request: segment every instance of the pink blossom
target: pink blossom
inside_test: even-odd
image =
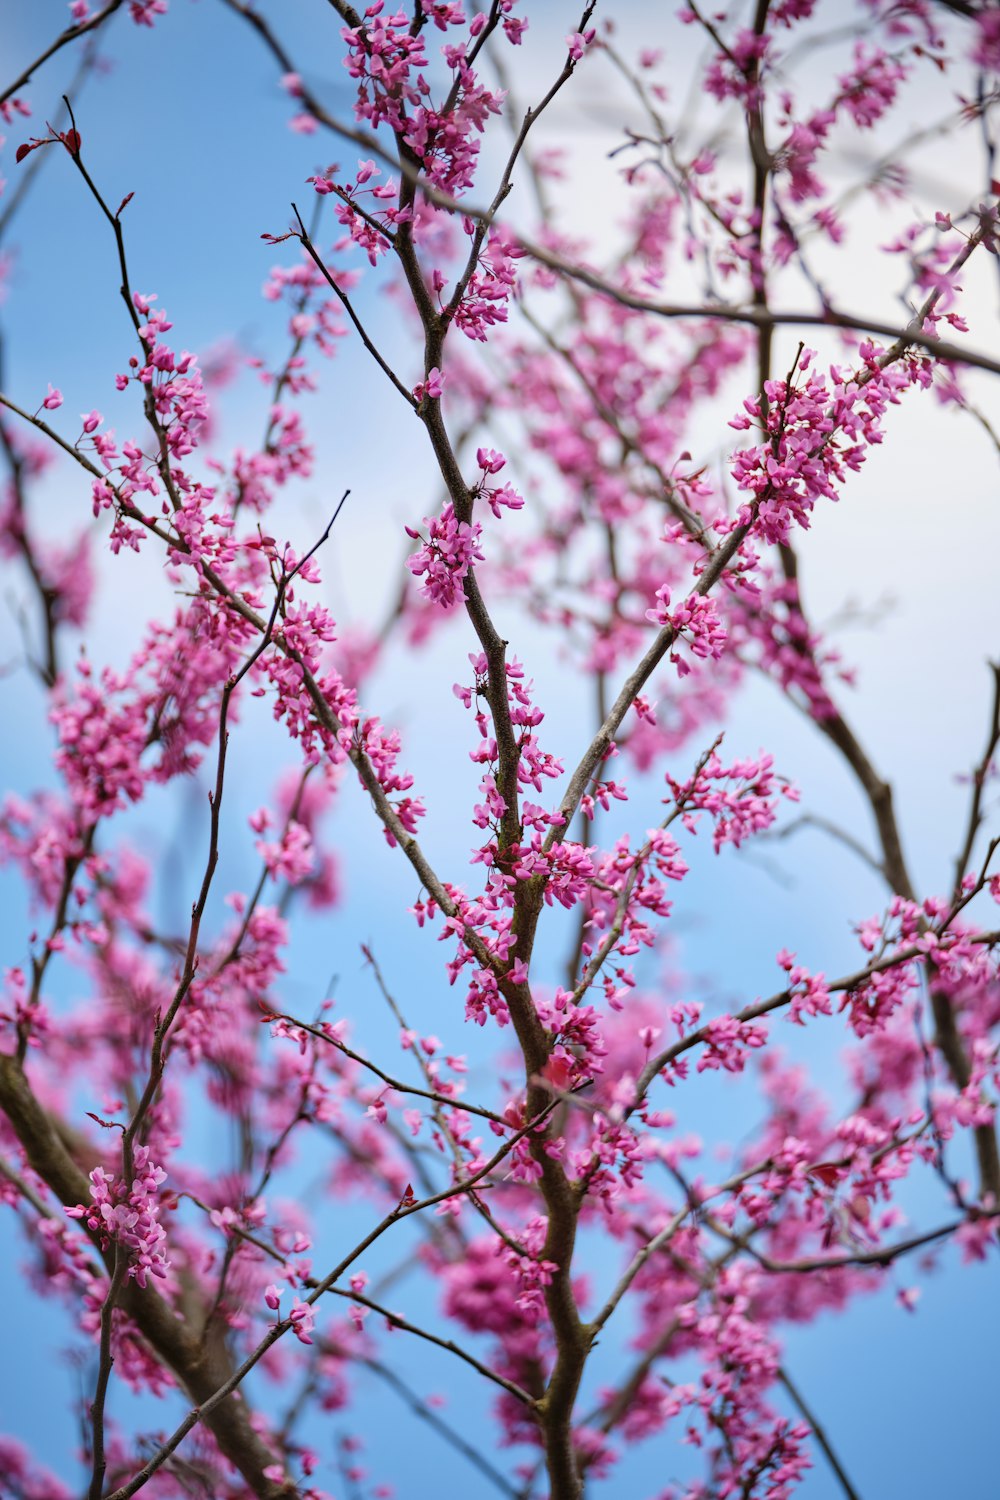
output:
[[[443,372],[435,367],[429,370],[426,380],[418,383],[413,389],[413,395],[417,402],[422,402],[425,398],[433,400],[440,398],[443,392],[446,377]]]
[[[288,1316],[288,1320],[297,1339],[304,1344],[309,1345],[314,1342],[310,1336],[315,1324],[315,1313],[313,1307],[296,1297]]]
[[[450,608],[459,600],[461,583],[474,563],[484,559],[478,545],[483,531],[478,523],[458,522],[452,503],[447,502],[439,516],[426,522],[430,535],[420,548],[407,559],[407,567],[415,576],[423,579],[421,590],[425,597],[444,608]],[[419,540],[419,533],[407,526],[407,535]]]

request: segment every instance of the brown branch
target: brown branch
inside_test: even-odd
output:
[[[594,770],[605,757],[616,733],[635,698],[676,639],[674,627],[664,626],[622,688],[609,714],[573,774],[561,804],[562,824],[550,830],[544,845],[546,850],[563,838]],[[876,371],[882,371],[900,359],[919,340],[917,336],[943,294],[939,289],[931,292],[906,329],[899,334],[894,343],[877,358],[874,368],[865,367],[853,378],[859,387],[869,383]],[[734,528],[726,540],[713,551],[694,588],[696,594],[706,596],[719,580],[754,525],[752,516],[750,521]],[[856,741],[853,741],[859,769],[863,765],[875,791],[879,794],[883,820],[880,824],[890,842],[886,852],[887,863],[893,853],[901,860],[895,826],[891,819],[891,793],[878,779]],[[949,266],[949,275],[957,273],[986,236],[989,226],[984,219]],[[819,446],[824,447],[833,437],[832,430]],[[886,817],[887,800],[890,815]]]
[[[294,235],[300,242],[341,303],[357,332],[366,350],[412,409],[417,410],[418,403],[412,393],[403,384],[376,347],[362,324],[349,299],[330,272],[317,250],[296,206],[293,202],[292,206],[299,228]]]
[[[530,1407],[534,1406],[534,1398],[520,1386],[483,1364],[467,1351],[450,1339],[444,1339],[408,1321],[367,1296],[349,1289],[333,1286],[328,1288],[330,1293],[366,1307],[384,1317],[392,1327],[412,1334],[455,1355],[522,1403]]]
[[[10,471],[13,503],[16,511],[16,522],[7,529],[21,555],[41,608],[44,657],[40,662],[33,661],[29,653],[29,662],[46,688],[54,687],[60,669],[57,641],[57,618],[58,595],[48,584],[27,529],[27,506],[24,477],[24,463],[11,442],[5,426],[0,422],[0,443]],[[2,379],[2,345],[0,345],[0,379]]]
[[[209,847],[199,893],[193,906],[183,968],[167,1012],[156,1017],[146,1084],[121,1139],[122,1173],[126,1183],[134,1177],[134,1151],[146,1118],[159,1091],[167,1060],[166,1045],[169,1032],[194,982],[199,962],[199,935],[219,858],[219,834],[228,744],[228,716],[232,699],[237,687],[271,643],[287,590],[294,578],[327,539],[346,498],[345,494],[318,542],[289,570],[283,570],[277,584],[270,618],[258,644],[235,673],[231,674],[223,688],[219,713],[217,764],[214,791],[209,794],[210,814]],[[103,1417],[107,1390],[113,1362],[110,1345],[113,1315],[125,1281],[129,1261],[119,1241],[115,1243],[112,1280],[101,1311],[101,1350],[96,1390],[92,1408],[93,1436],[93,1472],[89,1500],[101,1500],[105,1467]],[[228,1262],[223,1271],[216,1299],[205,1323],[206,1330],[222,1295]]]
[[[510,1500],[518,1500],[518,1492],[498,1470],[494,1468],[482,1454],[448,1423],[420,1396],[409,1387],[390,1366],[370,1356],[355,1356],[356,1362],[373,1373],[398,1394],[416,1416],[430,1426],[447,1442],[465,1457],[486,1478]]]
[[[167,1461],[194,1427],[217,1411],[238,1388],[272,1346],[294,1326],[289,1318],[276,1322],[256,1347],[216,1390],[205,1400],[189,1412],[167,1440],[133,1478],[112,1493],[106,1500],[130,1500]],[[303,1300],[312,1306],[327,1292],[331,1290],[349,1267],[393,1225],[438,1203],[457,1196],[489,1175],[523,1137],[538,1129],[553,1106],[549,1103],[542,1114],[532,1119],[501,1147],[487,1163],[464,1181],[408,1207],[402,1203],[389,1213]],[[286,1491],[275,1491],[275,1498],[285,1495]]]
[[[641,1103],[653,1079],[669,1064],[692,1047],[702,1044],[710,1039],[710,1022],[675,1042],[647,1063],[637,1081],[635,1099],[631,1112]],[[827,984],[828,993],[846,993],[864,985],[873,975],[914,960],[927,960],[923,947],[912,945],[886,957],[876,960],[852,974]],[[736,1013],[733,1018],[743,1026],[790,1003],[797,991],[794,986],[777,993],[766,999],[757,1001]],[[992,946],[1000,941],[1000,930],[974,934],[969,941]]]
[[[64,30],[55,39],[0,95],[0,104],[2,104],[30,81],[35,71],[66,45],[100,26],[121,7],[123,0],[109,0],[102,11],[97,12],[88,19]]]
[[[488,1109],[471,1104],[460,1098],[451,1098],[438,1092],[402,1082],[386,1072],[379,1066],[321,1027],[311,1024],[285,1012],[275,1012],[264,1017],[265,1020],[283,1020],[331,1046],[378,1077],[391,1091],[427,1099],[441,1106],[462,1110],[508,1128],[508,1123],[503,1117]]]
[[[22,162],[15,183],[4,193],[2,210],[0,214],[0,241],[4,238],[16,214],[20,208],[45,161],[51,159],[51,153],[40,151],[32,154],[31,158]],[[94,35],[87,44],[74,74],[66,90],[67,97],[74,98],[92,71],[98,59],[98,38]],[[65,121],[70,118],[67,107],[64,101],[53,119],[54,134],[61,134]]]
[[[327,540],[349,492],[345,492],[321,537],[290,571],[283,571],[278,581],[272,610],[259,641],[236,672],[230,675],[223,688],[219,712],[218,747],[214,790],[209,794],[210,810],[209,848],[199,893],[193,907],[182,973],[169,1006],[155,1027],[149,1074],[146,1085],[126,1130],[123,1142],[126,1179],[131,1177],[131,1151],[160,1083],[165,1065],[164,1046],[171,1026],[194,981],[198,965],[198,943],[200,930],[219,857],[219,834],[228,745],[228,717],[234,692],[273,641],[275,628],[287,590],[297,574]]]
[[[92,1442],[92,1475],[87,1500],[101,1500],[107,1464],[104,1437],[104,1416],[107,1394],[114,1360],[111,1348],[113,1320],[117,1302],[122,1291],[128,1267],[128,1258],[121,1244],[116,1242],[113,1248],[113,1266],[111,1280],[100,1312],[99,1365],[94,1397],[91,1406]]]
[[[805,1274],[827,1270],[864,1266],[887,1267],[897,1259],[927,1245],[949,1237],[969,1222],[980,1220],[994,1221],[1000,1218],[1000,1210],[977,1211],[973,1209],[968,1216],[900,1242],[868,1251],[860,1251],[842,1256],[806,1258],[788,1262],[774,1260],[748,1244],[742,1246],[764,1270],[774,1274]],[[712,1226],[716,1231],[730,1237],[724,1227],[714,1220]]]
[[[262,866],[257,883],[246,905],[238,931],[227,951],[214,967],[211,978],[215,979],[232,963],[238,958],[255,912],[263,895],[270,872],[265,861]],[[282,839],[286,836],[292,823],[297,819],[306,784],[314,768],[309,764],[301,776],[281,832]]]
[[[483,1115],[495,1123],[506,1125],[500,1116],[465,1105],[459,1100],[449,1103],[448,1096],[440,1094],[434,1087],[436,1081],[420,1044],[412,1049],[427,1086],[426,1090],[406,1090],[426,1097],[433,1102],[432,1116],[438,1129],[450,1148],[456,1171],[461,1174],[465,1164],[462,1148],[444,1112],[444,1107],[467,1108],[470,1113]],[[372,969],[379,990],[403,1031],[409,1029],[399,1006],[386,984],[379,965],[368,945],[362,945],[362,953]],[[480,1196],[471,1191],[468,1196],[475,1209],[498,1237],[519,1255],[526,1253],[523,1246],[498,1223]]]
[[[777,1373],[778,1379],[803,1417],[809,1425],[818,1444],[838,1481],[847,1500],[860,1500],[860,1496],[848,1477],[842,1463],[837,1455],[823,1426],[784,1367],[780,1367]]]
[[[512,189],[514,169],[525,145],[529,132],[575,72],[578,63],[568,52],[563,69],[539,103],[525,112],[502,172],[499,185],[486,213],[479,216],[464,269],[461,273],[443,315],[446,326],[450,326],[464,296],[476,266],[487,235],[502,205]],[[575,29],[580,34],[585,32],[596,5],[596,0],[589,0]],[[447,114],[448,106],[441,113]]]
[[[953,900],[957,900],[961,893],[961,884],[971,857],[976,838],[983,821],[983,794],[997,748],[1000,743],[1000,663],[989,663],[993,681],[993,697],[986,745],[983,754],[972,775],[972,793],[965,837],[961,850],[956,859]]]
[[[708,1199],[738,1187],[771,1166],[771,1158],[769,1157],[736,1173],[724,1182],[712,1188],[711,1192],[699,1201],[690,1196],[684,1207],[676,1212],[662,1229],[638,1250],[623,1273],[598,1314],[588,1327],[592,1338],[605,1326],[638,1274],[652,1256],[667,1246],[684,1223],[691,1215],[700,1210]]]
[[[436,905],[448,916],[456,916],[458,908],[425,856],[417,839],[406,829],[381,786],[370,760],[357,744],[351,743],[345,751],[370,797],[379,819],[401,849]],[[340,735],[341,727],[316,678],[299,654],[279,635],[273,644],[302,669],[304,687],[312,703],[318,724],[332,737]],[[268,623],[241,595],[229,587],[212,566],[202,560],[199,564],[199,575],[235,614],[263,634]],[[28,412],[0,391],[0,404],[39,430],[94,478],[107,482],[107,476],[83,453],[74,448],[41,418]],[[143,527],[176,552],[189,555],[190,550],[183,538],[169,532],[154,518],[146,515],[116,492],[116,500],[122,514]],[[496,968],[496,961],[473,928],[464,928],[464,939],[484,968]]]
[[[578,281],[622,306],[669,320],[686,319],[732,322],[760,328],[793,327],[815,327],[854,331],[882,338],[905,338],[908,346],[922,349],[944,361],[1000,374],[1000,360],[924,332],[919,312],[901,332],[899,325],[827,309],[817,313],[716,303],[682,304],[649,299],[608,282],[597,273],[574,263],[520,236],[518,243],[531,258],[573,280]]]
[[[823,816],[806,812],[796,817],[775,831],[764,830],[758,835],[758,839],[781,841],[806,828],[813,828],[826,834],[847,848],[872,870],[884,879],[885,873],[883,866],[873,854],[858,840],[837,824]]]
[[[368,154],[373,155],[398,169],[399,165],[387,152],[377,137],[332,116],[303,81],[299,97],[307,112],[333,133],[356,144]],[[301,74],[290,55],[279,41],[266,19],[245,0],[221,0],[227,7],[248,22],[261,38],[280,68],[282,74]],[[353,26],[362,25],[356,12],[351,11],[354,19],[347,22]],[[339,11],[343,15],[351,7],[345,7]]]
[[[23,1148],[29,1165],[63,1205],[88,1201],[91,1185],[70,1154],[48,1114],[38,1102],[19,1063],[14,1058],[0,1054],[0,1105]],[[211,1396],[226,1379],[229,1369],[227,1356],[219,1350],[200,1352],[172,1307],[151,1286],[141,1289],[132,1283],[124,1288],[118,1304],[160,1360],[171,1370],[195,1403]],[[294,1492],[287,1484],[273,1482],[263,1472],[275,1459],[253,1428],[249,1409],[244,1401],[219,1401],[211,1410],[207,1424],[224,1455],[239,1471],[257,1500],[290,1500]],[[100,1252],[110,1276],[114,1260],[110,1252]],[[90,1237],[100,1250],[96,1235]]]
[[[688,318],[728,321],[762,327],[809,326],[846,330],[895,339],[900,333],[898,325],[826,308],[819,312],[778,310],[718,303],[680,304],[645,298],[614,285],[594,271],[569,261],[513,230],[512,234],[527,254],[540,263],[617,301],[620,305],[669,319]],[[423,178],[412,161],[393,157],[376,137],[333,118],[312,94],[303,88],[302,101],[320,124],[397,170],[435,206],[466,217],[479,225],[491,218],[491,210],[454,198]],[[908,344],[922,348],[946,361],[1000,374],[1000,359],[924,333],[915,319],[906,328]],[[248,21],[262,38],[284,73],[297,71],[292,60],[263,19],[241,0],[222,0],[228,7]]]

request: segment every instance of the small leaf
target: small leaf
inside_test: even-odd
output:
[[[124,209],[130,202],[134,196],[134,191],[130,191],[123,199],[116,211],[115,218],[117,219],[121,214]]]
[[[71,154],[75,156],[79,154],[81,147],[81,138],[79,133],[74,127],[62,134],[61,138]]]

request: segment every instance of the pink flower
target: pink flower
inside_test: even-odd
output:
[[[130,11],[131,17],[136,24],[152,27],[156,16],[166,14],[168,7],[167,0],[130,0]]]
[[[445,374],[434,366],[428,373],[425,381],[419,382],[413,389],[413,396],[419,403],[426,399],[439,399],[442,395],[446,378]]]
[[[565,38],[570,57],[575,62],[579,61],[585,50],[593,41],[596,35],[596,28],[589,28],[586,32],[574,31]]]
[[[440,515],[429,522],[429,539],[405,562],[409,571],[424,580],[420,590],[424,596],[444,608],[449,608],[457,602],[461,593],[461,583],[474,562],[483,560],[483,554],[479,548],[482,529],[479,523],[459,522],[450,501],[445,504]],[[410,527],[405,527],[412,539],[419,539],[419,533]]]
[[[315,1324],[315,1314],[314,1309],[310,1304],[303,1302],[296,1298],[288,1317],[293,1332],[298,1340],[304,1344],[313,1344],[310,1334]]]
[[[477,449],[477,463],[479,468],[486,473],[491,474],[497,473],[505,466],[506,460],[503,454],[499,453],[494,450],[481,447]]]

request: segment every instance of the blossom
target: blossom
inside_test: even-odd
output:
[[[419,549],[408,558],[406,565],[410,572],[422,580],[421,591],[426,598],[445,609],[453,606],[459,598],[461,584],[474,562],[482,561],[484,556],[479,547],[482,531],[480,523],[459,521],[449,500],[438,517],[426,522],[429,532],[428,538]],[[407,535],[418,541],[420,533],[406,526]]]
[[[435,366],[429,370],[425,381],[418,382],[413,389],[413,395],[418,404],[426,398],[432,400],[439,399],[443,393],[446,375]]]
[[[315,1324],[315,1312],[313,1307],[296,1297],[287,1318],[296,1337],[303,1344],[309,1345],[314,1342],[310,1336]]]

